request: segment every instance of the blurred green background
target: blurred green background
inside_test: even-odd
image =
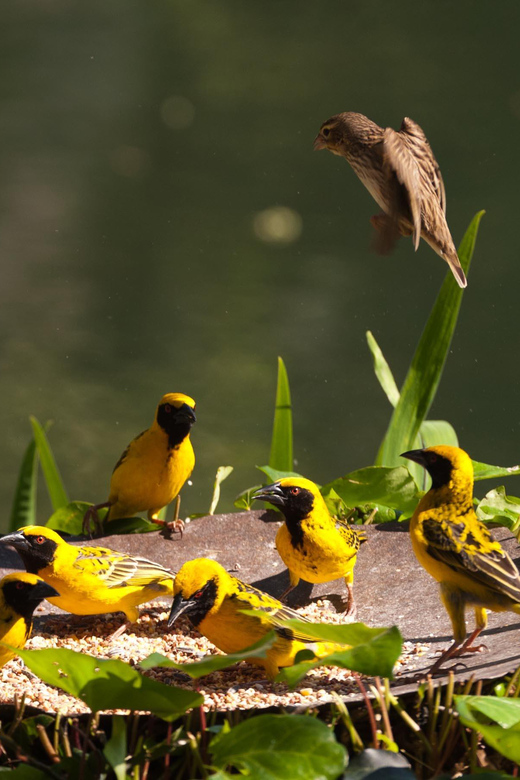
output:
[[[518,396],[518,140],[520,129],[520,7],[517,0],[440,2],[369,0],[227,2],[106,0],[27,0],[2,6],[0,145],[1,360],[1,494],[5,529],[19,462],[30,437],[29,414],[55,421],[49,435],[71,499],[104,501],[112,467],[129,440],[151,423],[157,401],[166,391],[182,391],[196,398],[198,422],[192,433],[197,458],[192,487],[184,490],[182,513],[207,510],[216,467],[231,464],[236,470],[223,486],[223,509],[241,489],[259,481],[253,466],[268,461],[278,354],[286,361],[294,399],[296,470],[322,483],[372,462],[390,417],[390,407],[374,376],[364,331],[372,329],[400,383],[447,268],[425,243],[415,255],[410,240],[403,240],[391,259],[372,255],[370,218],[378,209],[344,160],[311,148],[321,122],[340,110],[360,110],[379,123],[397,128],[405,114],[422,124],[441,166],[447,190],[449,224],[457,244],[475,211],[486,209],[452,352],[431,417],[447,418],[474,459],[509,466],[520,459]],[[40,520],[46,520],[50,505],[40,501]]]

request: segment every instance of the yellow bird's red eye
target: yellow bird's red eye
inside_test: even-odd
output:
[[[201,598],[203,594],[203,590],[198,590],[193,596],[193,598],[198,599],[200,599]]]
[[[290,492],[291,492],[292,495],[298,495],[300,492],[300,488],[296,487],[293,487]]]
[[[19,590],[25,589],[24,588],[25,584],[21,582],[17,582],[16,584],[16,588]]]
[[[437,460],[437,455],[435,453],[431,453],[430,456],[430,461],[431,463],[435,463]]]
[[[42,544],[45,542],[45,537],[41,535],[40,535],[36,537],[36,540],[37,544],[41,545]]]
[[[166,413],[170,413],[171,411],[171,406],[169,404],[165,404],[164,406],[164,410]]]

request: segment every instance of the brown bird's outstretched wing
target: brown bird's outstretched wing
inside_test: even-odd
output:
[[[413,241],[415,250],[417,250],[421,235],[421,178],[418,164],[415,158],[414,153],[405,137],[401,131],[397,132],[390,128],[386,128],[384,132],[383,145],[383,165],[391,172],[395,173],[395,177],[387,176],[389,182],[395,182],[396,177],[398,184],[395,191],[388,200],[395,212],[390,215],[397,224],[402,216],[402,194],[399,190],[400,184],[404,189],[410,212],[413,229]]]
[[[475,522],[470,528],[465,524],[444,523],[428,519],[423,522],[423,532],[427,545],[427,554],[448,566],[457,573],[468,575],[478,583],[515,601],[520,603],[520,573],[509,556],[501,547],[499,543],[493,540],[488,530]]]

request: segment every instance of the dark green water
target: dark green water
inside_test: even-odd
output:
[[[165,391],[182,391],[197,398],[198,422],[192,436],[198,459],[192,487],[184,492],[184,511],[206,511],[214,472],[220,464],[236,466],[223,488],[224,504],[257,479],[253,466],[267,462],[278,355],[285,357],[293,392],[297,470],[322,483],[371,462],[388,423],[390,408],[373,375],[364,331],[372,329],[400,382],[447,268],[424,243],[415,256],[410,241],[402,241],[394,257],[381,259],[370,252],[370,216],[378,210],[345,162],[327,153],[312,153],[312,141],[322,121],[340,110],[360,110],[383,125],[398,127],[405,114],[422,124],[441,165],[447,189],[449,222],[456,244],[476,210],[486,210],[452,353],[431,416],[450,419],[474,459],[511,466],[520,459],[518,332],[520,270],[517,229],[520,115],[519,4],[514,0],[446,3],[359,1],[168,2],[27,0],[2,7],[0,150],[1,352],[1,449],[0,490],[5,528],[20,458],[29,439],[28,414],[55,421],[50,436],[71,498],[105,500],[111,469],[127,442],[151,422],[157,401]],[[301,222],[301,235],[286,243],[268,243],[254,233],[255,214],[279,206],[292,209]],[[39,518],[45,521],[50,509],[42,493]]]

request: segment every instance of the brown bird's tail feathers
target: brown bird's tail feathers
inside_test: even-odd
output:
[[[463,288],[467,288],[467,280],[463,269],[460,263],[457,253],[455,251],[448,254],[444,252],[441,256],[446,260],[459,287]]]

